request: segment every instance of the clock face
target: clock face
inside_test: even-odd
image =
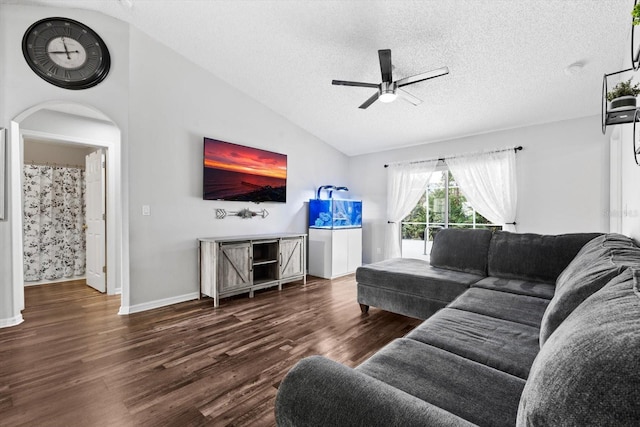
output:
[[[110,66],[110,56],[107,48],[103,41],[93,30],[81,23],[67,18],[47,18],[34,23],[25,33],[22,43],[23,54],[27,62],[33,71],[46,81],[57,86],[69,89],[85,89],[97,85],[107,76]]]

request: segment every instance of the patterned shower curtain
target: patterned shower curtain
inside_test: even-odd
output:
[[[85,191],[85,175],[83,170],[79,168],[54,166],[24,165],[24,209],[23,233],[24,253],[24,277],[26,281],[52,280],[68,277],[84,275],[86,263],[85,248],[85,234],[83,228],[85,217],[84,195]]]

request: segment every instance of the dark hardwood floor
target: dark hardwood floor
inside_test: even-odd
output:
[[[211,299],[188,302],[128,316],[117,316],[121,298],[105,296],[78,282],[27,287],[23,324],[0,330],[0,426],[196,426],[205,425],[274,426],[273,405],[279,382],[290,368],[305,355],[321,354],[350,366],[357,365],[392,339],[405,335],[421,321],[371,308],[368,315],[361,315],[357,301],[354,275],[332,281],[310,277],[306,286],[296,283],[286,285],[284,291],[264,290],[251,299],[245,295],[222,300],[221,307],[215,310]]]

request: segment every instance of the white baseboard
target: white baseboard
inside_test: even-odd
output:
[[[121,306],[118,315],[126,315],[135,313],[154,309],[159,308],[178,303],[194,300],[199,298],[199,292],[190,293],[182,295],[153,301],[129,306]]]
[[[24,320],[21,314],[12,318],[2,319],[0,319],[0,328],[4,328],[8,327],[15,326],[23,322]]]

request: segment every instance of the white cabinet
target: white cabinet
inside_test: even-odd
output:
[[[328,229],[309,228],[309,274],[312,275],[325,278],[333,278],[352,273],[362,264],[362,228]]]
[[[306,234],[288,234],[253,236],[242,236],[219,238],[199,238],[200,294],[213,297],[215,308],[219,305],[219,298],[248,292],[251,298],[255,290],[276,286],[282,290],[282,284],[300,279],[306,285]]]

